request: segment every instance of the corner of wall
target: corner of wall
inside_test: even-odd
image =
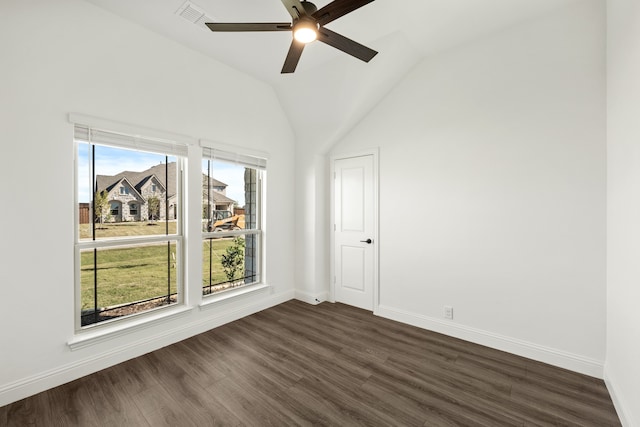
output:
[[[621,394],[615,385],[615,381],[611,379],[610,372],[610,368],[608,364],[609,363],[605,363],[604,372],[604,381],[613,403],[618,416],[621,422],[622,426],[626,427],[630,427],[640,425],[639,423],[632,422],[631,417],[631,413],[623,402],[620,398]]]
[[[295,299],[312,305],[317,305],[328,300],[328,292],[311,293],[297,290],[295,292]]]

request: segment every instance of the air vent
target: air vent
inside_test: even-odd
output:
[[[186,1],[176,12],[176,14],[196,25],[203,29],[208,31],[208,27],[204,24],[207,22],[213,22],[214,20],[212,17],[208,16],[204,10],[200,7],[190,1]]]

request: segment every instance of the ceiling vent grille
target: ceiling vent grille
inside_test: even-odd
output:
[[[202,8],[187,0],[176,12],[176,14],[203,29],[208,31],[210,29],[204,24],[208,22],[212,22],[215,20],[210,16],[208,16]]]

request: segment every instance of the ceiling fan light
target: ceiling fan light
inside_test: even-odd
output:
[[[313,29],[307,28],[302,28],[297,30],[296,30],[294,34],[294,38],[298,41],[302,43],[309,43],[317,39],[317,33]]]
[[[317,39],[317,33],[318,29],[315,23],[303,20],[295,24],[293,32],[293,35],[296,40],[301,43],[309,43]]]

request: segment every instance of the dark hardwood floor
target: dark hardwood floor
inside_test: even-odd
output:
[[[340,304],[323,303],[315,307],[296,301],[286,303],[67,384],[0,408],[0,426],[209,426],[213,425],[282,426],[293,425],[452,426],[616,426],[620,424],[603,381],[463,341],[377,317],[368,312]]]

